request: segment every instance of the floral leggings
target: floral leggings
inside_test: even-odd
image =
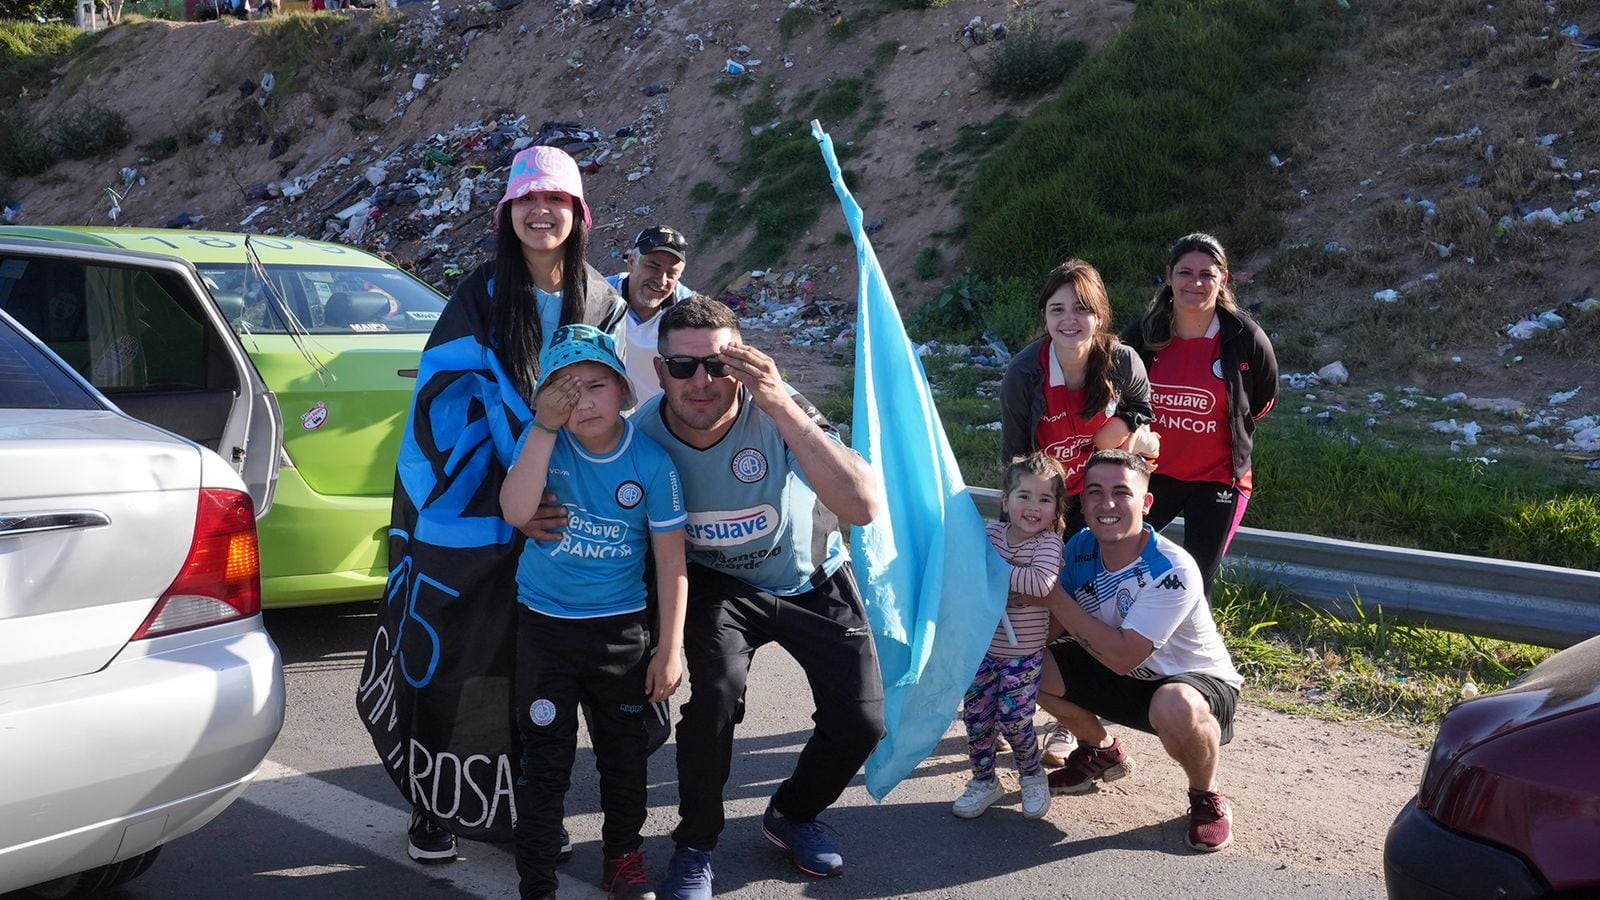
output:
[[[963,717],[968,730],[969,755],[974,778],[991,781],[994,776],[996,731],[1003,731],[1012,747],[1021,775],[1036,775],[1042,772],[1041,756],[1033,721],[1043,658],[1042,651],[1024,657],[1000,657],[986,653],[964,699]]]

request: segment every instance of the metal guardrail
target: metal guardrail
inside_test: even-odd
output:
[[[1567,647],[1600,633],[1600,573],[1534,564],[1379,545],[1245,527],[1235,535],[1224,565],[1244,568],[1255,577],[1292,592],[1317,609],[1344,619],[1381,614],[1418,625],[1551,647]],[[982,514],[991,519],[999,515],[999,492],[988,488],[968,488]],[[1162,531],[1167,538],[1182,542],[1181,518]]]

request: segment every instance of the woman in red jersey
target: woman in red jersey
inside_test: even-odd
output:
[[[1145,366],[1134,352],[1120,343],[1111,329],[1111,308],[1100,274],[1084,260],[1071,259],[1053,269],[1039,293],[1038,308],[1043,320],[1045,335],[1019,352],[1010,363],[1001,385],[1002,464],[1039,450],[1058,460],[1067,474],[1067,496],[1074,499],[1083,489],[1083,467],[1094,450],[1122,447],[1153,456],[1156,448],[1148,430],[1140,430],[1152,417]],[[1078,502],[1070,499],[1065,536],[1070,537],[1085,525]]]
[[[1230,288],[1226,253],[1216,238],[1197,232],[1181,238],[1171,249],[1163,283],[1143,317],[1124,332],[1123,341],[1138,353],[1148,371],[1157,432],[1163,449],[1161,470],[1149,482],[1154,504],[1145,520],[1159,530],[1180,514],[1184,517],[1183,545],[1199,565],[1207,595],[1230,541],[1239,526],[1252,491],[1252,449],[1255,421],[1266,415],[1277,399],[1278,368],[1271,342],[1259,326],[1240,308]]]

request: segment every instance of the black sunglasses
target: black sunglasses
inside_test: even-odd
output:
[[[682,356],[661,357],[668,373],[673,379],[684,380],[692,378],[695,374],[697,369],[703,365],[708,376],[712,378],[721,378],[730,374],[728,364],[714,355],[706,357]]]

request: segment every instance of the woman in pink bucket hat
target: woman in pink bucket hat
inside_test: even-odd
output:
[[[373,672],[397,669],[408,673],[382,711],[364,707],[376,694],[359,695],[357,704],[397,785],[413,803],[407,853],[420,863],[445,863],[456,859],[456,836],[505,842],[513,837],[509,802],[476,803],[477,791],[434,783],[439,772],[428,760],[488,758],[490,772],[518,768],[520,753],[510,703],[515,666],[515,574],[522,538],[504,519],[496,499],[519,440],[534,420],[532,404],[542,378],[540,356],[563,325],[593,325],[625,347],[625,303],[584,258],[591,218],[577,164],[564,150],[536,145],[516,154],[494,216],[496,254],[464,278],[435,325],[421,358],[411,413],[400,447],[389,551],[389,598],[411,598],[405,603],[385,604],[378,621],[379,636],[405,636],[386,652],[368,658]]]

